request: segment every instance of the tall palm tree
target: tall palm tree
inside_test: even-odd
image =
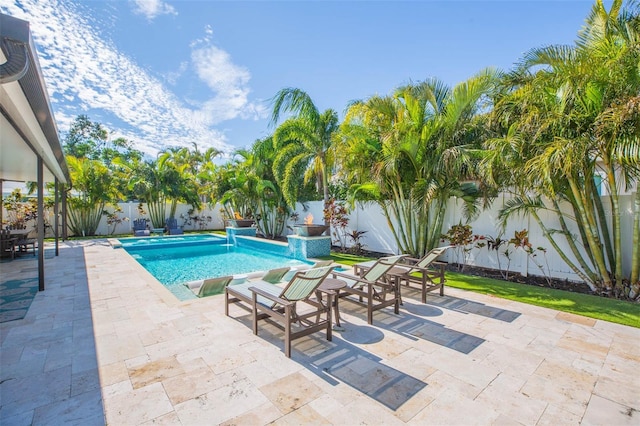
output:
[[[273,165],[277,153],[272,137],[267,137],[255,141],[250,150],[251,156],[251,172],[256,178],[256,204],[257,222],[259,230],[262,234],[269,238],[276,238],[282,235],[287,219],[291,213],[291,209],[287,204],[280,186],[275,178],[273,171]]]
[[[66,159],[68,164],[73,187],[68,200],[69,224],[70,228],[75,235],[89,236],[94,235],[104,214],[106,205],[117,201],[121,194],[118,190],[117,177],[100,161],[68,155]]]
[[[446,204],[450,197],[456,196],[465,200],[468,208],[472,209],[475,186],[460,182],[473,174],[473,157],[469,152],[484,124],[479,118],[486,95],[491,91],[495,77],[494,71],[486,70],[451,89],[436,78],[398,88],[392,96],[374,96],[365,101],[355,102],[351,105],[341,129],[340,161],[343,170],[354,170],[347,178],[352,184],[352,193],[356,198],[375,200],[382,208],[401,251],[421,256],[436,245],[441,235]]]
[[[218,168],[216,172],[213,176],[211,197],[214,203],[220,203],[224,211],[224,215],[228,218],[233,218],[238,215],[246,219],[254,219],[257,209],[256,202],[257,184],[256,177],[251,170],[253,166],[253,156],[249,150],[239,149],[234,153],[234,157],[232,161]]]
[[[279,91],[273,100],[272,124],[276,125],[282,113],[289,112],[295,115],[279,125],[273,135],[273,143],[278,153],[273,164],[275,177],[281,186],[285,197],[290,206],[294,207],[298,197],[300,187],[302,182],[306,183],[315,177],[318,190],[322,192],[325,204],[329,203],[329,175],[333,162],[333,155],[332,151],[333,139],[338,129],[338,117],[336,112],[331,109],[320,112],[307,93],[299,89],[291,88],[286,88]]]
[[[518,196],[503,212],[504,220],[512,213],[528,212],[538,221],[549,240],[566,262],[595,290],[619,292],[624,291],[634,297],[640,294],[638,276],[640,244],[637,239],[634,248],[631,285],[623,291],[623,274],[619,191],[623,185],[630,189],[640,174],[640,146],[638,142],[638,95],[640,91],[638,14],[622,11],[622,0],[615,0],[608,12],[598,0],[586,20],[575,46],[551,46],[533,49],[526,54],[522,62],[506,79],[507,86],[494,111],[494,115],[503,135],[487,142],[487,158],[484,164],[493,172],[502,171],[503,184],[515,189]],[[610,194],[608,198],[611,222],[609,229],[603,198],[599,196],[594,180],[595,173],[601,176]],[[548,228],[537,213],[542,209],[554,212],[559,219],[560,231]],[[571,217],[560,213],[559,204],[566,200],[572,208],[580,243],[576,242],[570,226]],[[559,249],[557,239],[562,234],[570,247],[573,260]],[[549,200],[549,205],[542,199],[529,196],[532,189]],[[640,232],[635,224],[634,232],[639,239]]]
[[[210,163],[215,156],[219,155],[219,151],[213,148],[208,149],[205,153],[201,153],[198,149],[197,144],[193,143],[194,149],[192,152],[188,147],[176,148],[168,148],[159,153],[157,161],[157,165],[159,169],[164,169],[167,174],[171,169],[178,173],[177,179],[174,179],[168,186],[164,188],[170,202],[170,208],[169,217],[174,218],[178,202],[181,201],[188,203],[196,210],[200,208],[203,192],[203,186],[199,180],[201,170]]]

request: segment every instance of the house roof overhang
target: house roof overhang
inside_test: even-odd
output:
[[[57,178],[60,183],[70,183],[69,172],[58,134],[57,128],[31,34],[28,22],[0,13],[0,180],[25,182],[37,180],[37,167],[38,157],[42,158],[44,166],[44,181],[49,182]]]

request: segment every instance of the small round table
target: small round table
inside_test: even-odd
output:
[[[335,292],[334,302],[335,322],[336,327],[342,328],[340,321],[339,311],[338,304],[340,289],[344,288],[347,285],[345,281],[333,278],[325,278],[318,288],[318,290],[323,291],[331,291]]]

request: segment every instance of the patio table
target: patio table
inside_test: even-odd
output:
[[[32,231],[28,229],[12,229],[8,231],[13,238],[13,236],[18,237],[25,237]]]

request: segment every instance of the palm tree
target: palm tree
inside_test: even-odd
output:
[[[232,218],[239,216],[245,219],[253,219],[257,210],[256,197],[257,178],[251,171],[253,161],[253,157],[248,150],[240,149],[235,152],[232,162],[225,164],[217,169],[217,172],[212,176],[211,191],[212,203],[219,203],[223,206],[225,218]]]
[[[333,162],[333,155],[332,151],[333,139],[338,129],[338,117],[336,112],[331,109],[320,112],[307,93],[299,89],[291,88],[284,88],[277,93],[273,101],[272,124],[276,125],[282,112],[290,112],[295,115],[278,126],[273,135],[273,144],[278,153],[273,164],[274,176],[281,186],[285,198],[290,206],[294,207],[297,200],[301,183],[307,183],[315,177],[318,190],[322,191],[325,204],[329,203],[329,175]]]
[[[469,151],[484,125],[478,116],[487,93],[491,92],[495,75],[494,71],[486,70],[452,89],[437,79],[432,79],[416,84],[411,84],[398,88],[392,96],[374,96],[365,101],[355,102],[351,105],[341,129],[340,162],[343,170],[351,170],[346,179],[352,183],[351,193],[356,199],[376,201],[382,209],[401,251],[420,257],[436,245],[441,235],[446,203],[453,196],[462,198],[471,213],[476,186],[460,182],[474,174],[473,159]]]
[[[105,210],[107,204],[114,202],[120,198],[117,182],[117,177],[101,161],[84,158],[78,158],[70,155],[66,158],[73,184],[73,188],[68,199],[69,227],[75,235],[89,236],[95,234]]]
[[[201,201],[206,200],[207,196],[207,185],[208,177],[215,168],[212,160],[221,153],[218,149],[212,148],[207,149],[204,153],[199,151],[196,143],[193,143],[193,151],[186,147],[178,148],[168,148],[159,153],[157,163],[159,168],[164,169],[173,169],[178,172],[179,178],[165,188],[171,204],[170,209],[169,217],[174,218],[178,202],[182,201],[187,203],[197,210],[201,208]]]
[[[250,150],[249,158],[250,170],[255,179],[256,184],[255,189],[256,190],[255,197],[256,215],[258,230],[265,236],[269,238],[276,238],[282,235],[287,219],[292,212],[284,197],[282,190],[273,173],[273,166],[277,152],[272,137],[266,137],[255,141]]]
[[[505,79],[506,87],[494,110],[495,122],[502,132],[500,137],[489,140],[487,144],[486,170],[514,190],[517,196],[502,213],[505,221],[511,214],[527,212],[537,220],[552,244],[563,258],[594,290],[624,292],[636,298],[640,293],[638,277],[640,243],[634,244],[632,273],[627,291],[622,289],[623,278],[619,191],[623,185],[630,189],[640,174],[640,147],[637,136],[638,98],[640,91],[638,14],[621,11],[622,1],[616,0],[608,13],[600,0],[597,0],[574,46],[550,46],[531,50],[516,69]],[[596,174],[602,177],[610,195],[611,228],[608,223],[603,198],[599,196],[594,180]],[[558,215],[560,231],[547,227],[538,213],[542,209]],[[577,244],[570,225],[571,217],[561,213],[560,204],[566,200],[572,208],[579,239]],[[562,235],[571,248],[573,260],[558,248],[557,238]],[[539,197],[531,196],[531,189],[547,198],[548,203]],[[637,239],[640,233],[635,224],[634,231]]]

